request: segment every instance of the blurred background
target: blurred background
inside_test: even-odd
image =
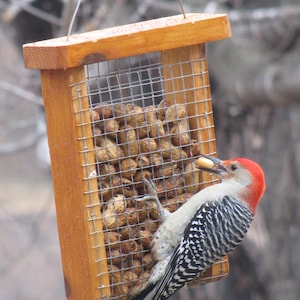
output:
[[[297,300],[300,294],[300,114],[300,0],[295,0],[184,0],[185,12],[225,13],[229,15],[233,36],[230,40],[216,42],[208,45],[207,50],[214,109],[218,151],[220,158],[246,156],[255,160],[263,166],[266,174],[267,190],[250,232],[240,248],[230,255],[230,275],[224,280],[189,290],[185,290],[171,299],[232,300]],[[50,163],[48,154],[46,129],[40,87],[39,72],[23,69],[22,44],[29,42],[66,35],[72,14],[76,5],[76,0],[12,0],[0,2],[0,206],[0,299],[12,300],[23,299],[65,299],[51,178]],[[181,13],[178,0],[128,0],[102,1],[84,0],[81,4],[72,32],[82,32]]]

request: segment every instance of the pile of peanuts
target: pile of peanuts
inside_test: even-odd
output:
[[[170,211],[174,211],[195,193],[201,189],[201,178],[195,162],[200,153],[200,143],[191,138],[187,112],[184,104],[176,104],[168,105],[163,99],[159,104],[143,107],[130,103],[119,103],[113,104],[101,103],[91,109],[91,116],[98,176],[99,194],[102,210],[102,216],[111,288],[112,299],[125,299],[139,291],[148,278],[154,263],[151,254],[151,240],[159,225],[158,214],[156,206],[135,200],[150,192],[145,188],[144,179],[153,180],[159,198],[164,207]]]

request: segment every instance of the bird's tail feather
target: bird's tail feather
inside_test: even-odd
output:
[[[155,289],[155,284],[151,284],[149,285],[139,293],[129,299],[130,300],[152,300],[152,294],[154,287]]]

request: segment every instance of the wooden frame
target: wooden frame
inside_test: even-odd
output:
[[[48,134],[57,216],[57,220],[60,240],[67,299],[104,299],[110,297],[109,281],[107,273],[107,266],[105,261],[95,265],[100,256],[105,256],[105,248],[94,249],[95,243],[94,239],[103,240],[102,229],[100,225],[92,220],[99,218],[100,211],[93,209],[93,203],[99,202],[97,192],[86,191],[96,191],[97,181],[92,175],[93,170],[86,166],[86,161],[94,162],[94,154],[86,155],[83,150],[93,147],[92,134],[89,122],[88,99],[82,99],[81,103],[85,106],[84,113],[76,114],[78,102],[72,100],[78,89],[71,86],[75,82],[82,82],[80,89],[86,90],[84,65],[97,62],[157,51],[161,51],[163,64],[174,63],[183,59],[192,59],[205,57],[205,43],[230,37],[230,28],[227,15],[187,14],[185,18],[181,15],[80,34],[23,45],[25,68],[37,69],[41,70],[41,83],[47,121]],[[208,135],[214,136],[212,116],[202,120],[195,117],[192,122],[191,127],[198,128],[209,122],[212,128]],[[191,115],[208,109],[199,104],[196,109],[192,106],[188,109]],[[208,78],[204,81],[195,82],[199,86],[208,85]],[[79,122],[88,124],[82,128],[75,127]],[[203,145],[202,153],[208,153],[208,149]],[[210,95],[209,85],[204,92]],[[164,77],[172,76],[165,70]],[[179,93],[176,102],[182,102]],[[98,286],[106,287],[100,292]],[[96,233],[90,237],[90,232]],[[175,101],[170,99],[166,101]]]

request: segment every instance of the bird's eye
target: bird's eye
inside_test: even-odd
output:
[[[232,165],[231,166],[231,170],[234,171],[238,169],[238,166],[234,164]]]

